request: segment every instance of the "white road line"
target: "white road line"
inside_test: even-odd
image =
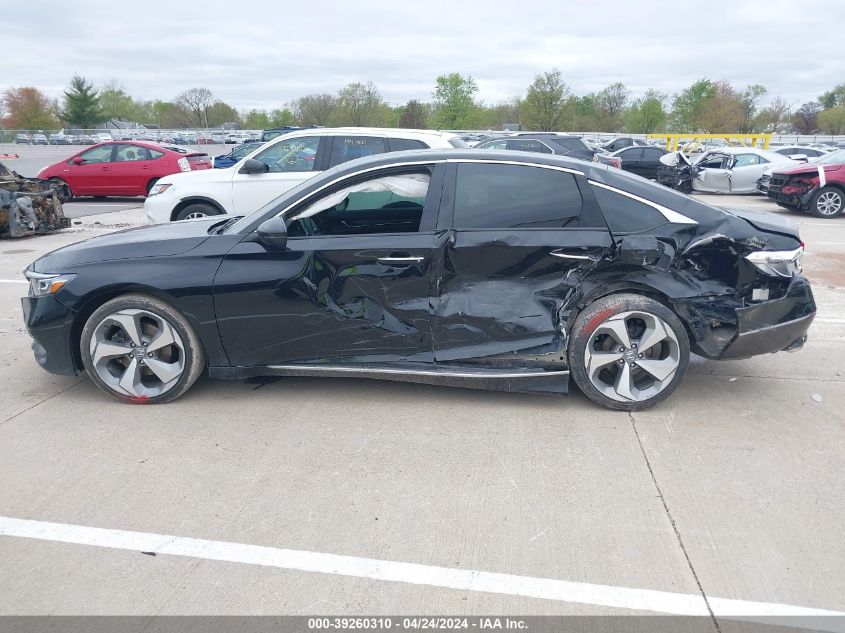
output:
[[[141,532],[99,528],[0,516],[0,535],[140,552],[146,552],[310,572],[489,593],[529,597],[541,599],[680,615],[707,615],[708,611],[701,595],[603,585],[374,559]],[[715,613],[736,616],[798,616],[845,615],[845,613],[790,605],[717,598],[709,598]]]
[[[26,280],[16,280],[0,279],[0,283],[5,283],[24,284],[28,284],[30,283]]]

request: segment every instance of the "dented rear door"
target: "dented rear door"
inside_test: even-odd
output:
[[[609,251],[613,242],[583,177],[567,170],[477,161],[450,165],[440,218],[450,221],[450,235],[436,279],[432,321],[435,357],[438,362],[483,362],[530,365],[555,359],[555,352],[562,354],[560,309],[575,290],[581,278]]]

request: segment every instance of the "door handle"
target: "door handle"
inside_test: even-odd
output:
[[[391,256],[389,257],[380,257],[376,259],[379,264],[397,266],[409,266],[413,264],[419,264],[423,262],[425,258],[423,257],[399,256],[395,257]]]
[[[109,168],[107,167],[102,167],[101,166],[100,171],[109,171]]]
[[[593,255],[585,255],[569,253],[565,252],[561,250],[550,251],[550,255],[563,259],[579,261],[598,261],[599,258]]]

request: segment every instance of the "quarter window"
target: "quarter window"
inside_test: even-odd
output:
[[[330,159],[330,166],[334,166],[351,160],[376,154],[382,153],[386,152],[385,139],[378,137],[354,136],[337,136],[333,138]]]
[[[614,233],[638,233],[667,222],[666,218],[656,208],[602,187],[592,186],[593,191],[598,202],[601,207],[609,229]]]
[[[164,156],[164,152],[152,149],[149,149],[150,156],[152,160],[155,160]]]
[[[348,235],[400,233],[410,233],[419,231],[430,181],[429,171],[418,171],[393,174],[369,179],[328,194],[313,203],[293,213],[288,219],[288,236],[299,236]]]
[[[464,163],[458,165],[454,217],[454,226],[458,229],[533,228],[550,228],[577,227],[582,204],[580,191],[573,175],[569,173],[536,167],[495,164],[482,164]]]
[[[257,154],[254,158],[267,164],[270,172],[305,172],[314,170],[318,157],[319,137],[300,137],[298,138],[289,138],[276,143]]]
[[[398,151],[420,149],[428,149],[428,145],[427,145],[421,141],[414,139],[390,138],[388,140],[390,151]]]
[[[737,156],[734,167],[741,167],[755,165],[760,164],[760,157],[754,154],[741,154]]]

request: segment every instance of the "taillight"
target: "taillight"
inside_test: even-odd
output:
[[[186,157],[182,157],[177,160],[177,164],[182,172],[187,172],[191,171],[191,167],[189,162]]]

